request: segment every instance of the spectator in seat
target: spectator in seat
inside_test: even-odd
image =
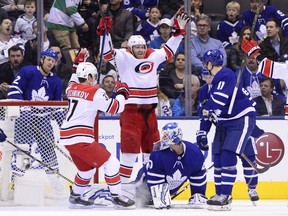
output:
[[[14,33],[21,36],[21,38],[25,40],[25,41],[30,40],[32,40],[36,38],[36,35],[33,29],[32,25],[33,23],[36,19],[34,15],[34,14],[36,11],[36,0],[25,0],[24,5],[24,9],[25,13],[19,17],[16,21],[14,28]]]
[[[156,108],[155,111],[157,116],[172,116],[172,112],[170,103],[169,99],[159,88],[158,86],[158,91],[157,95],[158,99],[158,103]]]
[[[204,9],[203,1],[201,0],[191,0],[191,37],[197,36],[197,29],[195,21],[202,13],[203,15],[203,7]]]
[[[241,22],[239,18],[240,10],[240,5],[237,1],[232,1],[226,4],[226,18],[223,20],[219,22],[217,29],[217,39],[218,39],[222,42],[225,49],[230,48],[235,44],[238,42],[240,32],[243,27],[243,23]]]
[[[211,29],[211,21],[210,17],[202,13],[196,21],[197,31],[197,36],[193,38],[192,37],[191,46],[191,58],[193,73],[200,74],[203,68],[202,62],[202,58],[205,52],[211,49],[219,49],[221,52],[223,56],[223,66],[226,66],[227,62],[227,57],[226,52],[223,46],[221,41],[217,39],[215,39],[209,36],[209,32]]]
[[[52,31],[55,36],[61,45],[62,48],[81,48],[78,40],[78,36],[75,28],[81,28],[82,32],[87,32],[89,29],[88,25],[78,12],[77,9],[81,1],[79,0],[71,1],[73,0],[62,1],[64,0],[55,0],[48,16],[47,23],[47,28]]]
[[[251,28],[250,26],[246,26],[242,28],[242,29],[239,36],[239,41],[231,47],[228,56],[228,64],[227,66],[234,71],[240,69],[242,62],[245,53],[242,51],[241,46],[243,38],[249,38],[251,33]]]
[[[9,48],[15,45],[22,46],[24,50],[24,42],[21,38],[13,36],[13,24],[11,19],[3,17],[5,18],[1,20],[0,21],[0,64],[2,64],[8,61],[9,60],[8,51]]]
[[[141,21],[135,32],[135,34],[138,34],[142,36],[145,40],[148,46],[150,43],[150,42],[159,36],[158,29],[159,23],[160,25],[160,20],[161,14],[159,8],[156,6],[155,6],[151,8],[148,13],[149,15],[148,19]]]
[[[267,34],[266,27],[266,23],[269,19],[274,18],[277,20],[282,28],[284,35],[287,39],[288,35],[288,16],[283,13],[273,5],[269,5],[265,6],[266,0],[250,0],[250,9],[246,10],[243,14],[242,19],[242,21],[246,27],[246,25],[252,27],[254,18],[258,7],[260,7],[260,9],[258,19],[256,23],[255,30],[256,38],[258,42],[262,41],[266,38]]]
[[[185,77],[185,54],[183,53],[176,53],[174,57],[174,63],[172,63],[168,66],[162,71],[160,72],[159,77],[159,83],[160,89],[169,99],[172,108],[175,100],[183,91],[184,93],[184,85],[183,81]]]
[[[264,77],[260,82],[261,95],[253,99],[256,103],[256,109],[257,115],[262,116],[284,116],[285,114],[285,102],[273,96],[272,92],[273,92],[274,87],[274,83],[272,79],[267,77]]]
[[[200,82],[199,78],[196,75],[192,74],[191,77],[191,83],[192,107],[192,111],[191,116],[196,116],[198,115],[197,111],[199,99],[198,101],[198,91],[200,87]],[[180,94],[175,101],[172,108],[172,116],[185,116],[185,101],[186,101],[185,97],[185,93],[184,92]]]
[[[19,1],[11,0],[0,0],[0,7],[5,10],[8,14],[9,17],[13,22],[16,21],[17,18],[24,13],[24,1],[26,0],[17,0]]]
[[[266,24],[267,37],[259,44],[263,54],[268,58],[274,61],[281,61],[281,57],[286,54],[288,54],[288,39],[282,36],[281,33],[281,28],[279,25],[278,21],[275,19],[269,19]]]
[[[9,61],[0,65],[0,99],[6,99],[7,97],[8,89],[10,85],[13,81],[22,67],[26,65],[30,65],[31,63],[24,60],[24,51],[22,46],[22,48],[16,45],[13,46],[8,49]]]
[[[122,0],[110,0],[110,3],[108,7],[109,14],[112,15],[113,19],[113,24],[110,32],[112,41],[114,48],[128,48],[128,41],[129,37],[133,34],[134,30],[133,21],[133,14],[129,11],[122,8],[121,4]]]

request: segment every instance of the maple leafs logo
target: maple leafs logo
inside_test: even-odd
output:
[[[167,175],[167,181],[169,185],[170,190],[172,190],[178,187],[185,181],[186,181],[187,177],[186,176],[182,176],[182,173],[177,169],[173,174],[172,176]]]
[[[49,96],[46,96],[46,92],[44,87],[40,87],[42,88],[38,89],[38,91],[36,90],[32,90],[32,100],[35,101],[47,101],[49,100]]]

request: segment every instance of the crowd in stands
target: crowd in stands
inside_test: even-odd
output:
[[[285,1],[267,0],[225,0],[221,1],[191,0],[191,59],[187,60],[184,49],[184,40],[180,45],[173,59],[169,62],[164,62],[158,67],[159,79],[158,94],[159,102],[157,111],[158,115],[171,116],[185,116],[185,88],[184,81],[186,74],[185,61],[191,62],[192,97],[193,109],[191,115],[197,115],[198,98],[196,93],[206,83],[207,71],[203,71],[202,58],[206,51],[212,49],[219,49],[224,57],[223,65],[232,69],[236,74],[243,71],[242,80],[243,87],[247,89],[252,97],[257,102],[256,109],[259,116],[267,115],[272,116],[284,116],[286,96],[285,87],[282,80],[266,78],[259,72],[257,60],[248,58],[241,49],[242,39],[252,37],[257,40],[265,56],[273,61],[284,62],[288,60],[288,14],[279,4]],[[63,90],[62,97],[66,100],[65,89],[72,73],[73,60],[79,49],[84,47],[91,51],[89,61],[96,65],[100,74],[98,83],[108,87],[107,93],[113,98],[111,88],[119,78],[115,65],[111,62],[104,61],[101,57],[100,39],[96,32],[101,18],[108,15],[113,17],[113,24],[110,31],[113,48],[127,48],[129,36],[137,34],[143,36],[149,48],[161,48],[171,36],[172,28],[171,20],[179,8],[184,5],[184,0],[132,0],[128,1],[116,0],[85,0],[65,1],[65,5],[59,0],[44,0],[44,15],[43,34],[43,49],[52,48],[58,55],[58,60],[53,70],[56,75],[61,78]],[[36,0],[0,0],[0,99],[6,99],[9,86],[24,65],[37,65],[37,37]],[[259,15],[254,29],[252,29],[254,17],[259,11]]]

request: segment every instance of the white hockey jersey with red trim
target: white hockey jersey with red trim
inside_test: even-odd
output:
[[[117,95],[115,99],[107,97],[105,90],[97,86],[84,85],[77,83],[71,82],[66,91],[68,99],[69,105],[69,109],[65,119],[61,127],[60,134],[60,144],[65,145],[70,145],[82,142],[90,143],[94,142],[94,121],[97,114],[98,110],[109,113],[114,114],[122,112],[124,110],[125,100],[123,95]]]
[[[119,49],[111,50],[108,39],[104,41],[104,53],[103,57],[107,60],[109,60],[112,64],[116,65],[116,70],[118,70],[121,81],[127,83],[130,89],[130,95],[128,101],[125,103],[132,104],[149,104],[158,103],[157,92],[157,69],[159,65],[163,62],[171,59],[176,51],[183,37],[184,36],[179,36],[175,37],[173,35],[161,49],[154,49],[148,48],[144,59],[138,59],[133,56],[129,50],[125,49]],[[101,38],[101,43],[103,42],[103,38]]]
[[[271,60],[267,58],[265,58],[260,62],[259,67],[261,73],[268,77],[270,77],[274,79],[282,79],[285,83],[286,88],[285,90],[286,100],[285,119],[288,119],[288,61],[284,62],[286,63],[276,62]]]

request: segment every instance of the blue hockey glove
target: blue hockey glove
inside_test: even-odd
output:
[[[214,111],[213,110],[209,110],[203,109],[202,111],[202,115],[204,120],[208,120],[215,124],[218,122],[218,118]]]
[[[207,132],[202,130],[198,130],[196,133],[196,136],[197,144],[201,150],[206,151],[210,150],[209,149],[207,136]]]
[[[5,141],[7,137],[2,129],[0,129],[0,142],[4,142]]]

